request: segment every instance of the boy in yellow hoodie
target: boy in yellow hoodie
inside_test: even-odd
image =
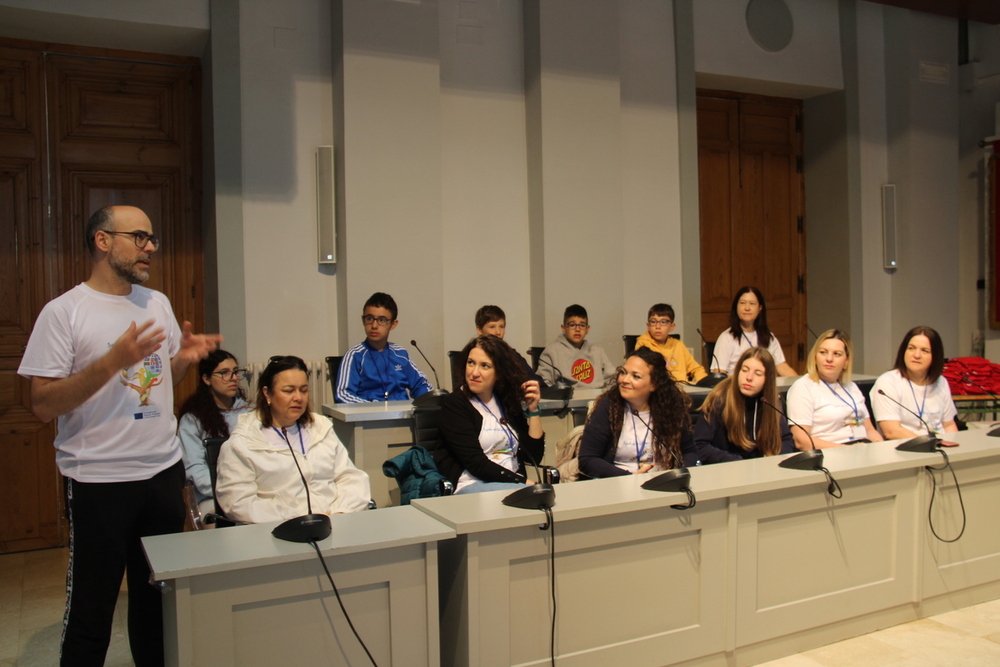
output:
[[[674,381],[696,383],[706,377],[707,372],[693,357],[681,341],[670,337],[675,328],[674,309],[668,304],[658,303],[649,308],[647,319],[647,332],[637,339],[636,347],[647,347],[659,353],[665,358],[667,369]]]

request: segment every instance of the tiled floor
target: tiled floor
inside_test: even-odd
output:
[[[68,555],[68,549],[53,549],[30,552],[0,555],[0,667],[11,665],[38,667],[57,665],[65,599],[65,579]],[[105,664],[116,667],[132,665],[125,625],[126,595],[124,584],[115,613],[111,642]]]
[[[940,667],[944,666],[989,667],[1000,665],[1000,599],[890,628],[766,663],[766,667]],[[0,555],[0,665],[49,666],[58,664],[58,650],[65,599],[66,549]],[[114,667],[132,665],[125,628],[126,595],[123,587],[116,613],[106,665]]]

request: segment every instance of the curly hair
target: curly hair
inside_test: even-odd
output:
[[[760,311],[754,321],[754,330],[757,335],[757,345],[766,349],[770,344],[772,336],[767,323],[767,311],[764,296],[758,288],[753,286],[744,286],[738,290],[731,304],[729,333],[739,342],[742,335],[742,328],[738,313],[738,306],[740,299],[744,294],[751,293],[755,296],[759,303]]]
[[[228,438],[230,434],[228,425],[219,407],[216,403],[210,385],[205,382],[222,362],[231,359],[239,364],[237,358],[231,353],[221,349],[216,349],[198,363],[198,374],[199,382],[196,391],[188,397],[181,406],[178,415],[178,419],[189,413],[193,415],[201,425],[207,437],[217,437]],[[246,399],[243,390],[240,386],[237,393],[238,398]]]
[[[483,335],[470,340],[459,354],[459,362],[454,368],[453,386],[458,388],[470,399],[473,394],[467,386],[465,374],[470,352],[474,348],[479,348],[489,357],[494,366],[495,378],[493,392],[498,404],[508,416],[520,413],[524,393],[522,386],[528,379],[515,351],[500,338],[490,335]]]
[[[760,361],[765,370],[765,382],[761,391],[755,398],[763,398],[773,406],[778,406],[778,397],[776,377],[776,369],[773,357],[768,350],[762,347],[752,347],[745,351],[740,357],[734,369],[734,373],[716,386],[706,398],[700,410],[704,412],[706,420],[711,421],[715,412],[722,406],[722,421],[725,427],[728,439],[746,451],[756,448],[765,456],[780,454],[782,443],[780,416],[776,409],[765,409],[761,414],[760,425],[756,434],[756,441],[747,436],[746,417],[746,398],[739,389],[738,374],[747,359],[754,358]]]
[[[652,391],[648,400],[650,411],[650,429],[652,434],[653,458],[658,468],[665,469],[682,466],[681,440],[683,435],[691,429],[690,412],[691,400],[677,385],[667,370],[665,359],[660,353],[641,346],[627,355],[626,360],[636,356],[649,366]],[[633,409],[621,395],[617,381],[624,369],[619,367],[618,375],[608,381],[605,391],[598,400],[607,399],[609,403],[609,421],[612,431],[612,446],[616,451],[626,413]]]

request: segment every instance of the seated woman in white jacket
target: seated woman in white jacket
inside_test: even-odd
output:
[[[308,380],[305,363],[296,356],[273,357],[259,378],[255,411],[241,416],[234,431],[221,450],[218,463],[217,496],[221,509],[230,519],[255,523],[285,520],[307,514],[307,501],[302,479],[292,457],[296,458],[309,485],[313,512],[327,514],[354,512],[366,509],[370,498],[369,477],[352,464],[345,448],[334,432],[329,419],[308,410]]]

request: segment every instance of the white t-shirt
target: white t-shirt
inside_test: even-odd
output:
[[[792,384],[786,395],[786,407],[789,417],[799,424],[811,427],[811,433],[813,437],[837,443],[842,443],[868,437],[862,421],[869,417],[863,394],[854,382],[829,384],[822,380],[815,382],[807,375],[801,377]]]
[[[474,408],[483,416],[482,426],[479,437],[479,441],[485,455],[493,462],[513,472],[518,472],[519,466],[516,456],[518,444],[517,434],[509,424],[501,425],[499,420],[503,417],[495,395],[485,405],[475,396],[469,399]],[[455,493],[467,486],[476,482],[481,481],[465,469],[461,475],[455,488]]]
[[[721,367],[725,373],[732,374],[735,366],[743,352],[752,347],[756,347],[758,339],[756,331],[747,333],[742,331],[738,341],[734,339],[728,328],[718,336],[714,352],[715,360],[710,362],[711,368]],[[776,365],[784,363],[785,359],[781,346],[776,337],[772,333],[770,342],[767,348],[773,357]]]
[[[161,293],[136,285],[128,296],[107,295],[80,284],[48,303],[38,317],[18,370],[22,377],[63,378],[79,372],[104,355],[133,322],[139,325],[151,319],[155,320],[154,328],[162,327],[167,338],[160,348],[141,362],[120,372],[81,405],[59,417],[55,442],[57,466],[62,474],[80,482],[113,482],[146,480],[181,459],[173,407],[173,383],[170,361],[179,351],[181,334],[168,299]]]
[[[918,435],[927,434],[927,431],[917,417],[878,393],[880,389],[886,394],[922,417],[937,437],[944,436],[944,422],[954,421],[957,413],[947,381],[942,375],[931,385],[920,386],[907,380],[895,369],[881,375],[874,384],[870,395],[876,421],[899,421],[903,427]]]
[[[653,462],[653,455],[652,434],[647,426],[650,422],[650,411],[639,412],[637,417],[630,410],[626,410],[615,456],[614,465],[619,468],[631,472],[638,470],[640,461],[644,464]]]

